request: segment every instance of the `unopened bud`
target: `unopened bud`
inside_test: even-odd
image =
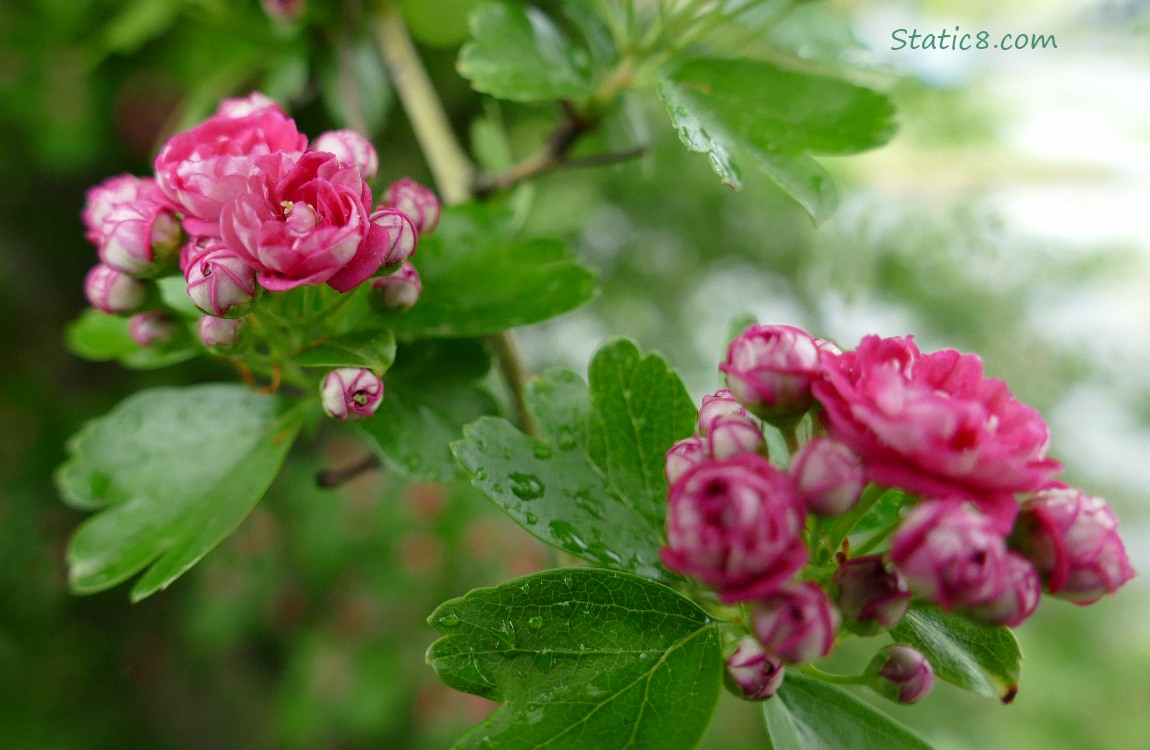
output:
[[[397,265],[414,255],[417,247],[417,232],[411,218],[405,213],[393,208],[377,208],[370,216],[369,236],[364,241],[383,244],[386,248],[381,266],[385,267]]]
[[[873,555],[845,560],[834,573],[833,581],[838,593],[836,600],[845,625],[851,631],[862,635],[871,636],[894,627],[903,618],[909,607],[911,594],[904,578],[895,570],[885,564],[881,556]]]
[[[372,286],[383,309],[393,311],[403,311],[411,308],[417,301],[422,291],[422,285],[417,269],[410,261],[404,261],[399,268],[388,275],[377,277],[372,280]]]
[[[745,636],[738,643],[736,650],[726,661],[725,682],[728,689],[737,696],[748,700],[757,701],[768,699],[774,695],[783,682],[785,669],[782,662],[768,655],[758,640],[751,636]]]
[[[669,485],[673,485],[687,470],[704,461],[707,456],[704,440],[699,435],[694,435],[676,442],[666,453],[665,474]]]
[[[333,153],[340,161],[355,165],[364,180],[371,180],[379,169],[379,158],[376,150],[369,140],[355,130],[346,130],[327,131],[311,142],[310,150]]]
[[[85,295],[92,306],[108,314],[127,313],[138,309],[147,299],[148,287],[146,283],[104,264],[98,264],[89,271],[84,283]]]
[[[142,347],[153,348],[168,342],[174,338],[178,331],[175,323],[168,313],[159,310],[137,313],[129,320],[129,333],[133,340]]]
[[[709,431],[714,420],[721,416],[748,416],[748,412],[734,397],[728,389],[721,389],[712,394],[704,395],[701,404],[698,414],[698,429],[701,434],[705,434]]]
[[[422,235],[433,231],[437,226],[441,213],[441,204],[432,190],[408,178],[404,178],[390,185],[383,198],[383,202],[387,207],[397,209],[410,217],[418,234]]]
[[[216,317],[211,315],[204,315],[200,320],[198,326],[198,334],[201,341],[204,345],[210,348],[226,349],[235,345],[243,318],[229,319]]]
[[[1037,609],[1042,591],[1042,582],[1035,567],[1025,558],[1009,551],[1004,561],[1004,571],[1005,589],[1000,596],[987,603],[971,609],[969,613],[972,617],[988,624],[1005,626],[1013,628],[1019,626]]]
[[[846,445],[827,438],[819,437],[810,441],[794,456],[790,470],[800,494],[810,512],[825,517],[841,515],[856,505],[866,481],[865,471],[857,455]]]
[[[811,385],[819,370],[819,352],[815,340],[802,329],[784,325],[769,326],[751,325],[729,345],[726,361],[718,367],[726,376],[728,388],[737,400],[753,413],[768,421],[788,424],[808,410],[813,403]]]
[[[245,263],[243,259],[221,244],[217,244],[195,259],[186,271],[187,291],[197,307],[203,312],[221,317],[236,318],[247,314],[254,305],[260,292],[256,277],[256,271]]]
[[[748,416],[719,416],[712,420],[705,437],[706,449],[711,458],[724,459],[743,454],[757,452],[763,444],[763,437],[759,426]]]
[[[321,396],[324,410],[331,417],[342,420],[358,421],[372,416],[378,408],[383,398],[384,385],[379,376],[369,370],[361,368],[337,368],[328,373],[321,386]]]
[[[930,664],[922,653],[911,647],[899,644],[893,644],[885,647],[875,656],[867,667],[866,674],[870,679],[869,686],[881,695],[898,703],[911,704],[920,700],[931,692],[934,682],[934,673]]]
[[[784,584],[774,593],[755,603],[750,615],[752,629],[766,651],[785,663],[794,664],[809,662],[828,654],[832,648],[840,621],[839,615],[819,584],[812,582],[790,582]]]

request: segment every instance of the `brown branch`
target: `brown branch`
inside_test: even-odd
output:
[[[378,468],[382,465],[379,456],[373,453],[369,453],[357,462],[344,467],[329,469],[319,472],[316,477],[316,483],[318,487],[327,489],[339,487],[364,473]]]

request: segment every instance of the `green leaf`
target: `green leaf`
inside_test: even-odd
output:
[[[774,750],[930,750],[930,746],[908,729],[885,714],[840,688],[789,669],[777,695],[761,704],[768,734],[769,747]]]
[[[439,606],[428,622],[445,636],[431,645],[426,658],[443,681],[454,688],[504,702],[503,706],[454,745],[455,750],[547,747],[553,750],[612,750],[616,748],[671,748],[689,750],[697,744],[709,722],[720,691],[722,664],[718,628],[705,612],[673,590],[643,578],[606,570],[562,569],[530,575],[493,588],[479,589]]]
[[[65,338],[68,349],[77,356],[92,361],[117,361],[129,368],[143,370],[162,368],[188,360],[200,353],[203,349],[189,342],[171,349],[164,350],[142,347],[131,337],[129,330],[129,318],[106,314],[90,307],[67,327]]]
[[[294,356],[294,361],[300,365],[311,367],[355,367],[371,369],[378,374],[385,373],[395,360],[396,344],[394,334],[389,330],[359,330],[333,337],[315,346],[307,348]]]
[[[407,312],[385,314],[377,318],[403,338],[468,338],[496,333],[513,327],[545,320],[587,302],[594,294],[595,278],[592,272],[578,264],[573,254],[558,239],[513,240],[510,236],[509,215],[502,207],[471,204],[446,208],[435,233],[421,240],[415,260],[425,289],[417,304]]]
[[[302,410],[285,411],[280,398],[258,395],[236,385],[203,385],[184,389],[162,388],[139,392],[106,415],[87,424],[69,443],[71,458],[58,470],[57,481],[65,500],[75,507],[100,511],[81,525],[73,536],[68,553],[72,588],[79,594],[111,588],[151,564],[151,568],[136,584],[130,596],[138,601],[168,586],[235,529],[263,494],[278,471],[302,423]]]
[[[462,472],[449,447],[451,442],[461,437],[464,424],[498,411],[496,401],[480,382],[490,368],[490,357],[481,343],[474,340],[439,340],[422,342],[401,348],[395,366],[386,377],[385,398],[374,416],[357,424],[373,441],[390,464],[413,478],[423,481],[446,482],[461,476]]]
[[[1020,674],[1021,651],[1013,632],[1005,627],[991,627],[971,622],[963,617],[932,608],[913,608],[891,632],[893,640],[914,647],[924,654],[932,666],[937,677],[970,691],[1008,703],[1012,702],[1017,693]]]
[[[725,183],[736,189],[742,185],[742,161],[749,161],[800,203],[817,222],[828,218],[837,205],[837,194],[828,173],[806,154],[849,154],[883,145],[894,132],[892,103],[882,94],[841,80],[787,70],[763,61],[695,58],[682,61],[663,75],[657,88],[683,143],[689,150],[707,154],[713,168]]]
[[[588,51],[581,45],[573,41],[555,21],[535,7],[518,5],[507,0],[493,0],[482,5],[473,12],[470,21],[472,40],[462,48],[458,64],[459,73],[477,90],[500,98],[518,101],[548,101],[588,96],[595,88]]]
[[[658,550],[663,545],[667,486],[664,474],[665,452],[674,442],[693,433],[697,413],[683,383],[656,354],[642,356],[633,342],[615,338],[599,349],[590,366],[590,388],[573,372],[555,369],[529,384],[526,401],[545,439],[535,441],[502,419],[484,418],[464,429],[465,439],[452,445],[456,455],[474,477],[473,483],[527,531],[548,544],[594,563],[655,578],[668,577],[658,560]]]

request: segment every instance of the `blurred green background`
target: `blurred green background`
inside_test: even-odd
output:
[[[84,307],[81,279],[96,255],[84,240],[79,214],[87,187],[122,171],[146,175],[159,138],[208,114],[220,98],[258,88],[286,103],[309,135],[363,117],[382,155],[380,185],[404,175],[431,180],[392,94],[368,28],[357,22],[366,2],[313,0],[296,20],[272,20],[255,0],[8,0],[0,5],[0,507],[0,748],[443,748],[493,705],[440,686],[422,657],[434,634],[423,620],[440,600],[547,566],[547,555],[466,486],[407,485],[399,477],[377,472],[336,490],[315,489],[314,473],[365,453],[334,428],[303,443],[266,499],[236,533],[170,590],[133,606],[123,588],[80,599],[67,593],[64,558],[67,537],[82,517],[59,504],[51,478],[78,426],[141,387],[234,377],[214,362],[144,373],[78,360],[62,347],[63,327]],[[1136,569],[1150,570],[1150,232],[1144,222],[1150,195],[1150,76],[1146,58],[1150,13],[1145,2],[1012,2],[807,2],[745,53],[799,60],[812,69],[855,68],[854,78],[889,92],[899,106],[901,129],[890,146],[867,155],[829,160],[844,196],[837,216],[817,229],[764,179],[735,194],[719,184],[703,158],[683,151],[652,92],[639,92],[579,154],[641,143],[650,147],[643,159],[618,166],[543,177],[516,197],[526,232],[565,237],[600,275],[603,293],[585,308],[519,334],[531,370],[559,364],[580,371],[606,335],[625,334],[667,355],[697,398],[714,388],[728,319],[747,310],[764,322],[792,323],[851,347],[863,333],[916,334],[924,350],[948,346],[982,353],[988,370],[1049,417],[1053,454],[1067,464],[1067,480],[1108,498],[1120,517]],[[1026,656],[1020,695],[1009,708],[944,687],[915,708],[890,707],[940,749],[1126,747],[1150,733],[1150,584],[1144,576],[1088,610],[1048,601],[1018,632]],[[550,107],[496,104],[475,95],[453,70],[471,0],[407,1],[407,18],[459,134],[488,162],[498,161],[501,131],[519,159],[539,149],[558,114]],[[935,32],[957,25],[971,31],[1056,34],[1058,49],[972,52],[890,50],[893,29]],[[726,700],[706,742],[709,748],[766,747],[754,707]],[[341,70],[370,94],[353,113],[341,91]]]

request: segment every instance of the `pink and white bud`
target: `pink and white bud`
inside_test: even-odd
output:
[[[723,459],[743,454],[758,452],[764,441],[760,427],[748,416],[721,416],[712,420],[711,425],[704,438],[708,454],[715,459]]]
[[[243,322],[242,318],[229,319],[217,317],[212,315],[204,315],[200,320],[198,326],[198,334],[202,343],[209,348],[226,349],[233,347],[237,343],[240,326]]]
[[[154,179],[122,175],[107,180],[89,190],[83,215],[87,238],[97,246],[100,258],[106,265],[133,276],[145,276],[154,274],[174,258],[183,235],[175,215]]]
[[[959,607],[974,607],[997,600],[1006,591],[1006,544],[990,519],[964,503],[938,500],[924,502],[908,512],[892,539],[891,559],[905,577],[912,591],[935,602],[947,610]]]
[[[217,109],[216,116],[227,118],[242,118],[271,111],[283,115],[283,111],[278,102],[260,92],[252,92],[247,97],[230,98],[222,100]]]
[[[851,509],[857,504],[866,481],[865,470],[856,453],[844,444],[824,437],[816,437],[804,446],[793,458],[790,470],[798,490],[810,512],[825,517],[841,515]]]
[[[902,620],[909,608],[911,594],[906,581],[899,573],[884,562],[881,556],[873,555],[844,560],[835,572],[832,581],[837,590],[836,602],[846,627],[853,632],[866,636],[872,636],[892,628]]]
[[[422,285],[417,269],[410,261],[404,261],[399,268],[388,275],[377,277],[372,280],[372,286],[383,309],[393,311],[404,311],[411,308],[417,301],[422,291]]]
[[[332,153],[341,161],[356,166],[364,180],[371,180],[379,170],[379,159],[377,151],[368,139],[356,131],[348,129],[325,132],[312,142],[309,150]]]
[[[387,267],[396,265],[407,260],[416,253],[418,237],[415,226],[407,214],[392,208],[377,208],[371,215],[367,241],[379,244],[384,248],[382,266]]]
[[[707,454],[704,440],[699,435],[694,435],[676,442],[666,453],[665,475],[669,486],[674,484],[685,473],[691,468],[707,460]]]
[[[660,559],[669,569],[697,578],[717,591],[721,600],[728,603],[752,600],[770,595],[799,570],[807,560],[807,551],[802,539],[805,512],[789,477],[758,454],[746,454],[723,460],[708,460],[688,469],[670,487],[667,517],[667,545],[660,550]]]
[[[261,0],[264,10],[270,17],[287,21],[293,20],[302,14],[306,7],[306,0]]]
[[[432,232],[438,224],[441,214],[441,204],[432,190],[408,178],[403,178],[391,184],[384,195],[383,202],[387,207],[399,210],[408,215],[413,223],[417,233],[421,235]]]
[[[1117,527],[1117,518],[1103,499],[1087,495],[1079,489],[1057,486],[1039,491],[1024,502],[1011,542],[1013,547],[1030,560],[1037,569],[1049,593],[1080,605],[1093,603],[1106,594],[1112,593],[1135,576]]]
[[[736,400],[756,415],[768,421],[780,420],[790,421],[806,412],[812,406],[811,383],[819,374],[819,351],[814,339],[802,329],[784,325],[769,326],[751,325],[729,345],[726,361],[718,368],[726,375],[727,385]]]
[[[1006,584],[1003,594],[987,603],[968,610],[970,616],[985,623],[993,625],[1002,625],[1013,628],[1019,626],[1037,609],[1042,591],[1042,583],[1037,571],[1027,559],[1020,555],[1010,552],[1005,561],[1005,580]]]
[[[255,271],[242,259],[225,246],[217,243],[201,254],[185,273],[188,293],[197,307],[203,312],[220,317],[237,318],[247,314],[253,307],[260,293]]]
[[[809,662],[828,654],[832,648],[840,623],[839,613],[831,603],[820,585],[813,582],[789,581],[766,598],[754,603],[750,613],[750,625],[765,651],[787,664],[797,664]]]
[[[378,408],[382,400],[385,386],[379,376],[369,370],[361,368],[337,368],[328,373],[321,386],[321,397],[324,410],[331,417],[342,420],[358,421],[372,416]]]
[[[174,338],[178,330],[176,325],[170,315],[163,311],[156,310],[136,314],[132,316],[129,322],[129,334],[136,343],[143,347],[152,348],[170,341]]]
[[[84,283],[85,295],[92,306],[108,314],[126,313],[134,311],[144,304],[148,295],[148,287],[146,283],[104,264],[98,264],[91,269],[87,275]]]
[[[872,659],[865,672],[870,681],[868,685],[881,695],[897,703],[912,704],[927,696],[934,687],[934,674],[930,663],[922,653],[913,648],[900,644],[893,644],[885,647]]]
[[[705,434],[710,428],[712,421],[721,416],[749,416],[747,410],[736,401],[734,397],[728,389],[721,389],[712,394],[704,395],[698,414],[698,429],[701,434]]]
[[[781,661],[768,655],[758,640],[751,636],[745,636],[738,642],[736,650],[726,661],[725,682],[728,689],[737,696],[752,701],[766,700],[774,695],[783,682],[785,669]]]

